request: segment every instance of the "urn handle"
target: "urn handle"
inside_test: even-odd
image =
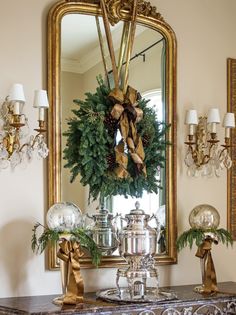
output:
[[[92,220],[94,221],[94,220],[93,216],[91,216],[88,214],[86,214],[86,218],[87,217]]]
[[[122,223],[122,220],[126,222],[128,222],[128,220],[125,216],[124,218],[121,214],[120,218]]]
[[[148,222],[152,220],[153,219],[155,219],[156,223],[156,229],[159,234],[160,228],[160,223],[157,215],[153,214],[152,214],[148,220]]]
[[[117,213],[111,220],[111,221],[115,228],[117,233],[118,233],[119,228],[117,226],[117,219],[120,218],[120,221],[119,221],[122,226],[122,217],[121,213]]]
[[[111,221],[115,221],[120,217],[122,220],[122,217],[120,213],[117,213],[111,220]]]
[[[120,227],[122,231],[124,227],[123,221],[124,222],[125,221],[127,225],[128,221],[128,218],[124,217],[121,215],[120,216],[120,221],[121,227]]]

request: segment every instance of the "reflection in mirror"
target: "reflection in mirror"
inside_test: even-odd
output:
[[[97,85],[96,77],[104,72],[96,22],[95,17],[81,14],[69,14],[63,17],[61,24],[61,101],[62,133],[67,130],[67,119],[73,117],[72,110],[79,106],[73,103],[74,99],[84,100],[86,92],[95,92]],[[133,51],[129,72],[129,84],[137,89],[144,98],[149,99],[149,106],[155,108],[156,113],[159,121],[165,121],[165,109],[162,90],[163,84],[163,70],[165,67],[165,41],[162,35],[158,32],[141,25],[137,25]],[[144,192],[143,197],[139,199],[141,207],[147,214],[156,214],[158,218],[159,235],[158,240],[158,254],[163,254],[166,250],[166,240],[165,233],[166,229],[165,198],[165,173],[163,169],[159,173],[157,180],[162,182],[163,189],[159,189],[158,195],[154,193],[150,194]],[[94,214],[99,206],[99,202],[95,201],[91,203],[88,202],[89,188],[82,185],[79,177],[72,183],[70,183],[70,174],[68,169],[62,167],[61,180],[62,184],[62,201],[68,201],[73,202],[90,215]],[[122,196],[115,196],[106,200],[107,206],[114,216],[118,214],[124,215],[129,213],[134,207],[135,199],[130,197],[126,198]],[[123,26],[124,22],[121,21],[112,28],[113,43],[118,56]],[[103,42],[105,45],[105,35],[101,19],[99,17]],[[66,138],[62,136],[62,151],[65,147]],[[105,55],[107,64],[109,65],[108,51],[106,48]],[[86,225],[91,227],[92,221],[86,218]],[[116,219],[117,227],[121,228],[121,221]],[[113,255],[118,255],[118,250],[113,253]],[[62,158],[62,166],[66,164]]]
[[[78,106],[73,103],[74,99],[84,100],[86,92],[94,92],[98,84],[95,76],[102,75],[104,78],[104,70],[96,20],[100,20],[102,38],[108,70],[112,69],[108,52],[107,42],[104,32],[100,6],[95,0],[75,1],[60,0],[53,5],[48,16],[48,84],[49,98],[52,105],[49,110],[49,131],[48,135],[49,143],[49,207],[57,202],[68,201],[76,203],[87,215],[91,216],[98,213],[99,205],[98,200],[88,204],[89,191],[88,187],[83,187],[78,176],[73,184],[70,183],[70,174],[69,169],[63,168],[66,162],[63,158],[63,151],[65,147],[66,139],[62,134],[68,129],[67,120],[73,116],[72,109]],[[156,195],[149,195],[144,193],[140,201],[140,208],[149,214],[156,214],[158,218],[159,234],[158,250],[156,256],[158,264],[167,264],[176,262],[176,132],[176,111],[175,107],[176,95],[176,41],[174,32],[150,3],[144,1],[142,6],[138,7],[137,18],[137,26],[129,71],[129,84],[136,89],[145,99],[150,99],[149,106],[154,108],[160,120],[164,120],[170,126],[166,139],[173,144],[165,150],[166,161],[165,169],[160,172],[157,179],[160,179],[163,187]],[[119,2],[119,22],[116,26],[111,27],[114,47],[116,55],[122,43],[121,37],[124,21],[131,21],[131,7],[124,7],[123,2]],[[115,216],[117,212],[123,216],[134,208],[135,199],[126,199],[120,196],[116,196],[106,200],[106,208],[110,210],[109,217]],[[118,250],[110,256],[104,256],[101,263],[101,267],[114,267],[124,263],[124,259],[118,256]],[[50,269],[57,269],[59,265],[56,246],[49,247],[48,265]],[[92,267],[91,259],[84,255],[81,259],[81,267]],[[86,227],[94,225],[93,221],[86,216]],[[121,225],[120,218],[116,218],[116,226]],[[149,225],[156,226],[156,221],[152,220]]]

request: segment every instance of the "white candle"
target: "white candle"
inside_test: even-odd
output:
[[[20,103],[18,101],[14,101],[13,108],[13,114],[16,115],[20,115]]]
[[[194,125],[193,124],[189,124],[189,135],[194,135]]]
[[[45,108],[41,107],[39,109],[39,121],[44,121],[44,109]]]
[[[230,138],[230,127],[226,127],[225,130],[225,138]]]
[[[211,131],[212,133],[216,133],[216,123],[214,122],[212,123],[211,124]]]
[[[217,108],[213,108],[209,110],[208,113],[207,119],[207,123],[211,125],[211,133],[216,133],[216,125],[220,123],[220,117],[219,110]]]
[[[223,122],[223,127],[225,127],[225,138],[230,138],[230,128],[235,128],[235,117],[234,113],[231,113],[227,112],[224,117]]]

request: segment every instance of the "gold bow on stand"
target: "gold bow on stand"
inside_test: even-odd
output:
[[[57,253],[57,257],[63,261],[68,264],[68,269],[67,280],[68,280],[66,293],[63,297],[63,304],[75,304],[83,302],[84,284],[80,271],[80,265],[79,260],[83,255],[80,249],[80,245],[78,241],[73,241],[63,240],[59,245],[59,249]]]
[[[218,291],[217,284],[216,274],[214,265],[211,253],[211,249],[213,241],[214,241],[211,237],[207,237],[199,247],[195,255],[203,260],[202,262],[203,264],[203,271],[202,269],[203,275],[203,285],[200,290],[200,293],[208,293],[216,292]]]
[[[123,32],[121,40],[122,42],[120,48],[118,67],[116,66],[115,55],[109,23],[105,0],[100,0],[105,30],[109,52],[112,65],[112,71],[114,79],[115,88],[110,93],[108,97],[114,105],[111,111],[111,116],[118,121],[118,125],[121,133],[122,139],[115,147],[116,162],[118,165],[115,170],[115,173],[118,178],[127,178],[129,175],[127,168],[128,164],[128,157],[126,152],[128,151],[137,168],[138,173],[142,172],[146,177],[146,168],[144,163],[145,155],[141,137],[138,135],[136,125],[143,118],[143,113],[142,109],[138,108],[138,94],[136,90],[128,85],[128,73],[130,60],[134,39],[136,26],[137,4],[137,0],[134,0],[133,5],[133,10],[131,20],[130,22],[124,22]],[[126,53],[125,70],[123,74],[121,70],[124,60],[125,52]],[[103,62],[106,76],[108,78],[107,68],[105,62],[105,58],[103,58]],[[102,54],[104,57],[104,53],[100,34],[99,38],[100,40]],[[98,32],[100,28],[97,19]],[[124,43],[126,43],[126,48],[124,48]],[[122,90],[120,87],[121,84]]]

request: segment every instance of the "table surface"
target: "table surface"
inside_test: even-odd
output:
[[[129,310],[131,311],[139,306],[143,307],[144,303],[136,303],[122,304],[110,303],[97,299],[95,293],[88,293],[84,295],[85,299],[83,304],[78,304],[75,306],[67,305],[61,306],[57,306],[52,303],[53,298],[58,297],[55,295],[48,295],[24,297],[0,298],[0,314],[73,314],[98,313],[116,311]],[[220,293],[212,295],[203,295],[193,292],[195,285],[165,287],[165,289],[173,290],[177,296],[176,300],[161,302],[160,305],[175,305],[181,302],[196,302],[203,301],[207,302],[226,299],[227,298],[232,298],[236,299],[236,282],[225,282],[223,283],[219,283],[218,286]],[[146,307],[155,303],[145,303]],[[154,304],[158,305],[158,302]]]

